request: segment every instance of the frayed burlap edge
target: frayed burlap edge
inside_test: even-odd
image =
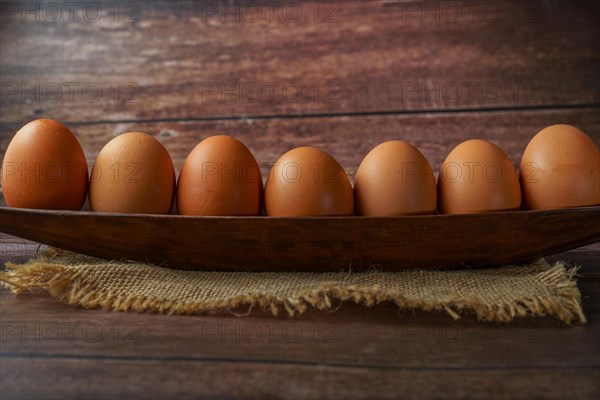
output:
[[[23,264],[5,263],[7,270],[0,273],[0,285],[11,290],[16,294],[27,291],[43,290],[64,303],[89,309],[99,308],[117,311],[152,312],[172,314],[195,314],[227,310],[237,316],[249,315],[253,307],[258,306],[276,316],[282,308],[291,316],[304,313],[310,306],[320,310],[332,310],[346,302],[372,307],[385,302],[392,302],[401,309],[431,311],[444,311],[455,320],[460,319],[462,313],[474,313],[479,320],[506,323],[516,318],[553,316],[567,325],[587,322],[581,306],[581,296],[576,283],[577,268],[560,261],[536,274],[538,280],[554,289],[554,295],[546,298],[534,296],[500,304],[490,305],[453,295],[443,299],[409,299],[399,290],[381,291],[378,285],[352,285],[342,288],[326,281],[315,290],[309,290],[296,296],[279,296],[262,293],[230,297],[226,300],[185,303],[147,297],[116,296],[97,289],[94,282],[87,282],[82,271],[74,271],[62,265],[52,263],[51,259],[40,257]],[[231,311],[247,306],[247,313],[238,313]],[[541,266],[548,265],[544,259],[538,259],[535,264]]]

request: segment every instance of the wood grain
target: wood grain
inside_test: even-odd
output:
[[[337,271],[341,270],[364,271],[376,266],[386,271],[409,269],[487,267],[521,263],[536,258],[600,241],[600,206],[544,211],[515,211],[457,215],[435,215],[373,218],[365,217],[314,217],[292,218],[260,217],[206,217],[107,213],[0,208],[0,216],[3,222],[0,231],[78,253],[109,259],[130,259],[185,269],[239,271]]]
[[[34,15],[24,16],[19,12],[5,12],[0,38],[3,94],[0,122],[22,124],[36,117],[50,117],[64,121],[127,121],[269,115],[346,114],[439,109],[488,109],[560,105],[600,104],[599,52],[600,29],[597,23],[600,6],[594,2],[573,2],[553,1],[545,3],[502,1],[475,3],[453,2],[450,7],[441,2],[424,3],[434,12],[428,14],[392,0],[322,2],[316,18],[315,2],[283,0],[270,13],[267,1],[252,2],[262,11],[262,18],[254,22],[245,1],[228,17],[223,15],[224,2],[158,1],[120,3],[121,11],[115,14],[115,0],[94,2],[104,14],[94,22],[96,9],[82,15],[83,7],[64,15],[54,24],[42,13],[37,23]],[[216,15],[206,8],[206,3],[218,6]],[[302,14],[296,23],[294,12]]]
[[[399,312],[394,304],[385,304],[372,308],[343,303],[334,313],[311,310],[298,317],[275,317],[254,308],[248,317],[237,317],[227,314],[192,316],[177,316],[131,313],[112,313],[101,310],[85,310],[62,304],[46,295],[24,294],[16,297],[6,291],[2,291],[3,354],[13,357],[29,357],[37,355],[70,358],[99,355],[108,358],[142,358],[209,361],[214,360],[311,364],[353,367],[403,369],[433,368],[446,369],[464,369],[525,368],[545,365],[557,368],[591,368],[600,366],[600,346],[597,342],[600,326],[598,319],[599,303],[594,299],[600,287],[594,279],[582,279],[580,284],[584,297],[583,307],[590,322],[586,326],[565,327],[553,319],[517,320],[510,324],[483,323],[468,315],[456,322],[443,312]],[[367,332],[358,332],[357,328],[364,323],[370,327]]]
[[[49,392],[63,399],[76,399],[94,397],[100,393],[106,398],[145,397],[151,392],[153,398],[209,398],[224,397],[234,399],[260,398],[305,399],[309,398],[330,399],[363,399],[372,397],[374,390],[379,399],[397,399],[400,394],[403,398],[434,399],[526,399],[533,393],[547,399],[581,398],[592,399],[600,393],[593,380],[598,378],[599,370],[593,369],[588,370],[552,368],[502,369],[496,371],[407,369],[378,369],[333,367],[315,364],[305,365],[265,365],[245,362],[185,361],[162,360],[74,359],[58,357],[46,358],[10,358],[3,360],[6,369],[3,393],[8,398],[20,397],[29,398],[45,397]],[[43,377],[44,387],[27,385],[28,374]],[[304,384],[309,379],[312,385]]]
[[[583,306],[589,321],[587,325],[567,328],[551,319],[521,320],[501,325],[481,323],[469,316],[454,322],[442,313],[398,313],[394,305],[384,305],[370,309],[346,303],[333,313],[311,311],[297,318],[273,317],[254,310],[249,317],[239,318],[230,315],[176,316],[130,313],[110,313],[99,310],[84,310],[65,305],[47,296],[32,293],[14,297],[5,290],[0,291],[0,321],[3,337],[1,352],[0,387],[2,398],[48,396],[65,398],[139,396],[151,390],[157,399],[194,393],[196,397],[224,396],[233,398],[262,397],[294,398],[301,397],[360,398],[371,397],[376,385],[378,397],[446,398],[532,398],[594,398],[600,389],[597,378],[600,371],[600,344],[597,340],[600,330],[600,282],[597,278],[598,253],[583,255],[574,251],[556,256],[561,259],[579,259],[583,265],[579,285],[583,295]]]

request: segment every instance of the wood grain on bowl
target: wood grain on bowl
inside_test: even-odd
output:
[[[364,270],[375,267],[389,272],[410,268],[457,268],[495,266],[520,262],[600,241],[600,206],[551,211],[516,211],[476,214],[370,218],[366,217],[320,217],[298,218],[250,217],[198,217],[171,215],[122,214],[1,208],[2,232],[72,251],[108,259],[128,259],[146,261],[177,268],[207,270],[270,271],[309,271]]]

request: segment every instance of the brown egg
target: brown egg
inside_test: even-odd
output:
[[[28,123],[17,132],[8,146],[2,165],[2,184],[3,192],[7,205],[11,207],[45,209],[70,210],[80,210],[84,202],[87,191],[87,162],[83,151],[78,141],[72,132],[65,126],[57,121],[49,119],[39,119]]]
[[[185,161],[179,176],[177,188],[177,197],[178,213],[188,215],[227,216],[243,216],[260,215],[262,208],[263,183],[258,163],[248,148],[238,140],[229,136],[220,135],[207,138],[198,144],[190,153]]]
[[[338,162],[328,154],[318,149],[311,147],[298,147],[283,154],[273,166],[267,179],[265,190],[265,210],[267,215],[272,216],[344,216],[353,214],[353,190],[347,175]]]
[[[437,199],[435,178],[429,163],[419,150],[404,141],[388,141],[377,146],[368,153],[361,163],[356,173],[354,189],[355,199],[355,211],[357,215],[379,216],[426,214],[435,213]]]
[[[522,156],[520,167],[520,178],[525,207],[529,209],[553,209],[582,206],[596,205],[600,204],[600,154],[594,142],[584,132],[572,126],[559,124],[544,128],[531,139]]]
[[[173,203],[175,184],[175,174],[172,161],[167,151],[159,141],[142,132],[129,132],[117,136],[104,146],[97,156],[90,178],[90,206],[93,211],[127,213],[165,214],[169,213]]]
[[[450,214],[474,213],[520,209],[521,196],[518,178],[514,166],[504,152],[494,144],[484,140],[475,139],[463,142],[454,148],[446,158],[441,168],[438,180],[438,206],[441,213]]]

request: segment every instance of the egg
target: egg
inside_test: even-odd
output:
[[[429,163],[418,149],[406,142],[396,140],[383,143],[372,149],[362,161],[356,173],[354,189],[355,201],[355,211],[356,215],[375,216],[382,216],[428,214],[435,213],[437,200],[435,177]]]
[[[177,186],[177,202],[179,214],[189,215],[224,216],[249,216],[261,214],[263,189],[262,179],[258,163],[248,148],[240,141],[230,136],[222,135],[216,135],[208,138],[199,143],[190,153],[186,159],[181,170]]]
[[[174,167],[170,156],[162,144],[151,136],[141,132],[128,132],[115,137],[102,148],[97,157],[91,172],[89,194],[90,206],[93,211],[125,213],[168,214],[173,204],[175,184],[175,176]]]
[[[521,195],[518,177],[515,169],[510,160],[502,150],[495,145],[487,141],[479,139],[464,141],[453,149],[442,164],[438,180],[438,205],[441,213],[452,214],[475,213],[519,209],[521,204]]]
[[[557,124],[544,128],[533,137],[524,150],[520,165],[520,178],[525,207],[529,209],[556,209],[570,207],[596,205],[600,204],[600,154],[597,147],[590,137],[580,130],[572,126],[561,124]]]
[[[314,147],[299,147],[289,151],[280,157],[272,167],[268,177],[265,189],[265,213],[270,216],[341,216],[352,215],[354,207],[353,190],[347,174],[338,162],[328,154]]]
[[[51,119],[39,119],[30,122],[21,128],[14,136],[7,148],[2,165],[2,189],[7,205],[11,207],[45,209],[68,210],[80,210],[87,195],[87,180],[88,176],[86,159],[83,151],[75,135],[65,126],[59,122]]]

